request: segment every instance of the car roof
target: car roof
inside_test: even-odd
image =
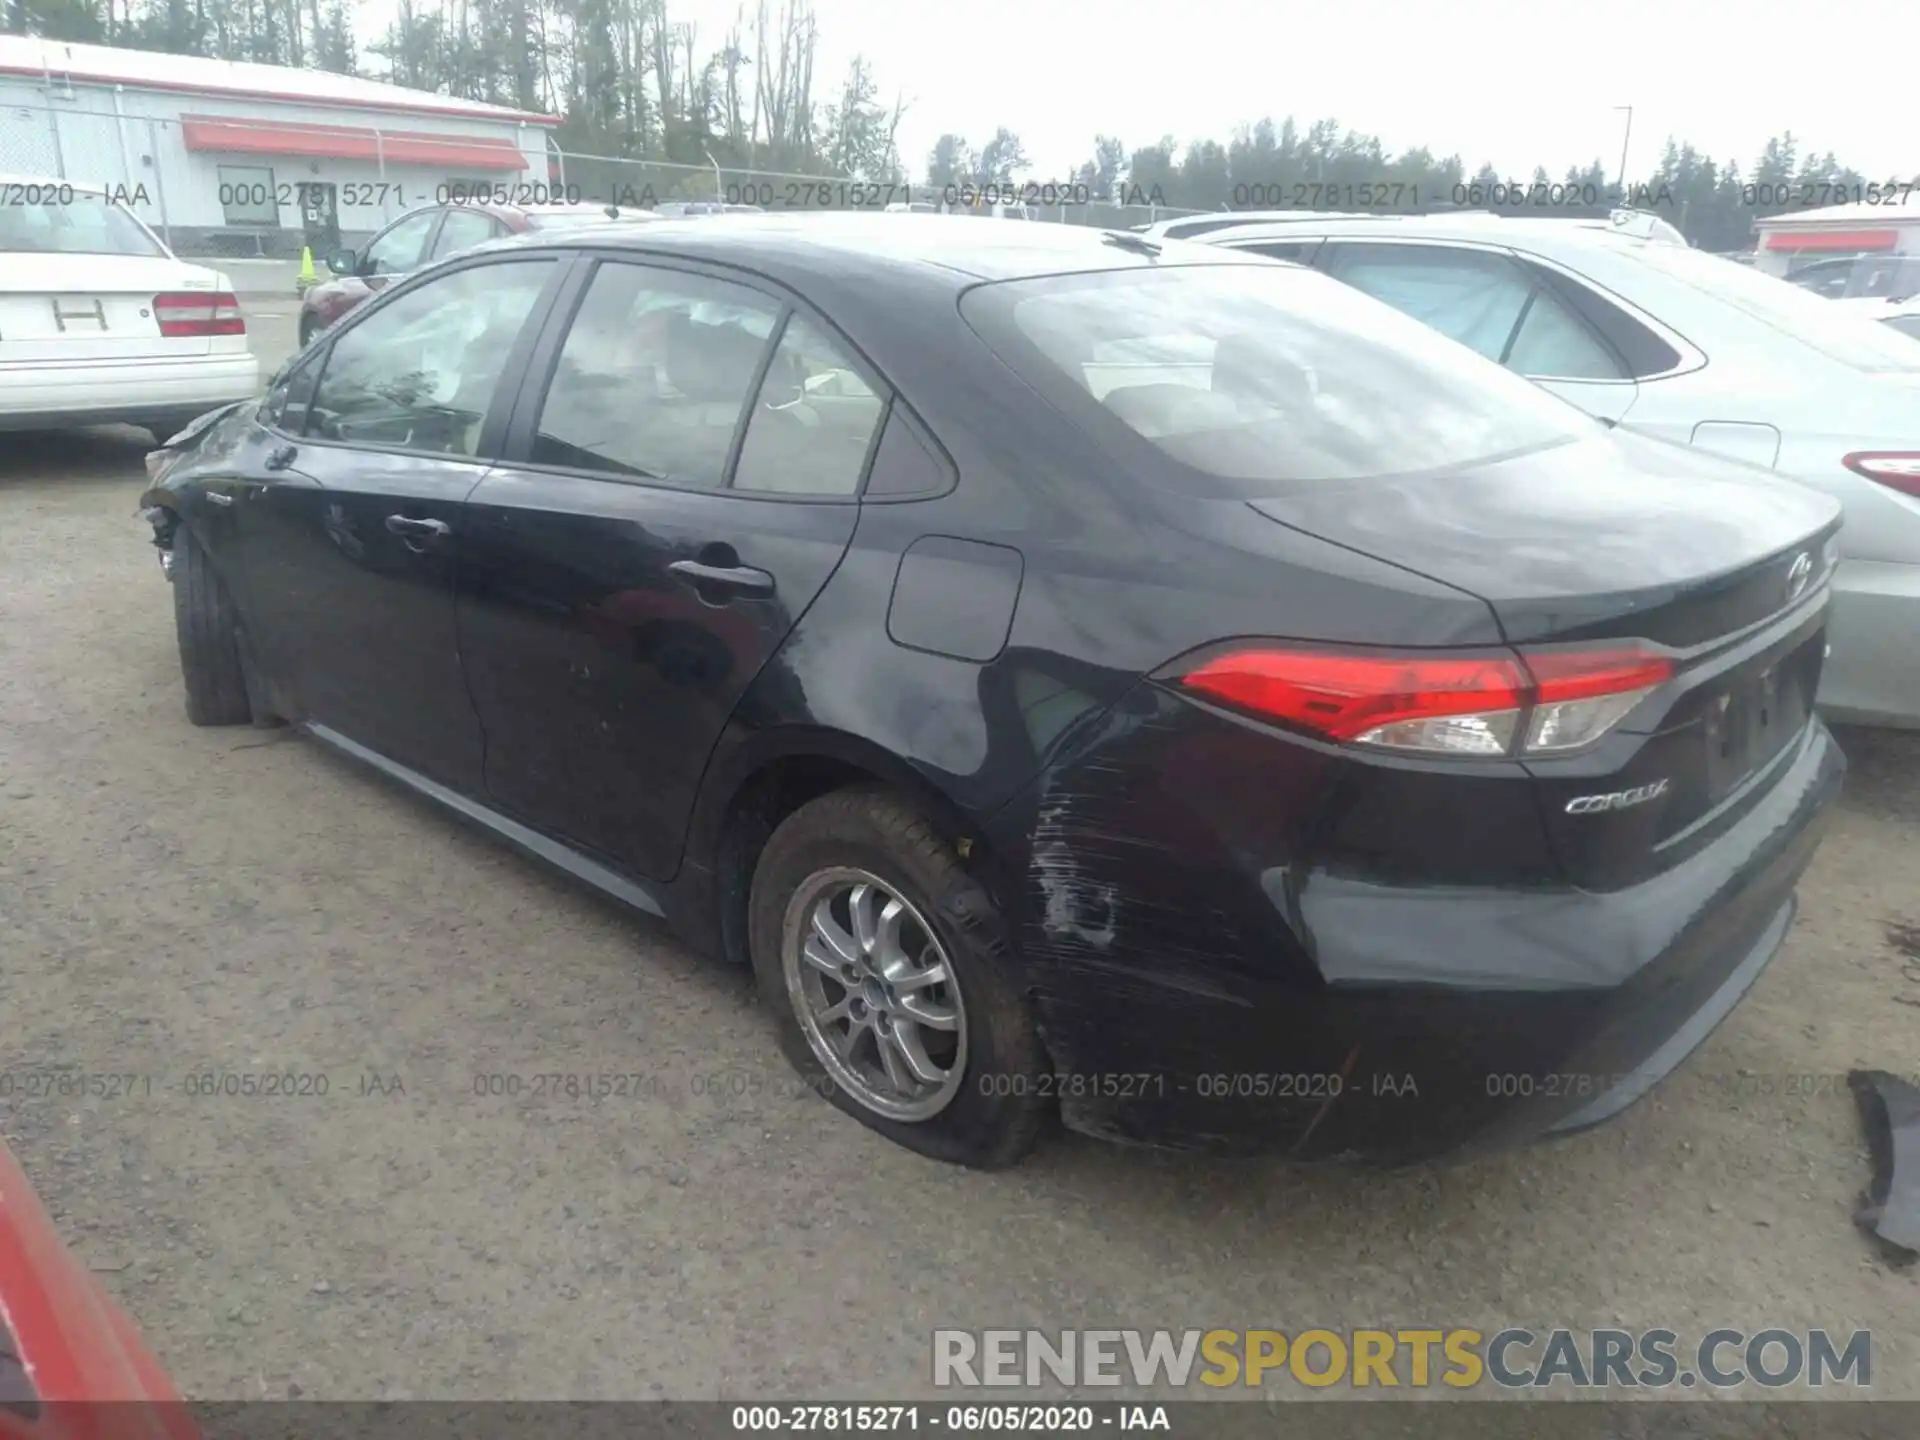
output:
[[[611,220],[645,222],[662,220],[666,218],[646,209],[635,207],[615,207],[618,211],[617,217],[607,215],[608,205],[604,202],[582,201],[575,203],[545,203],[541,204],[497,207],[504,210],[511,210],[525,216],[564,216],[603,221]]]
[[[1426,215],[1330,213],[1305,214],[1283,221],[1267,221],[1213,231],[1193,241],[1210,246],[1297,237],[1304,223],[1317,235],[1349,237],[1357,235],[1397,235],[1415,238],[1483,240],[1496,235],[1505,243],[1544,236],[1576,245],[1609,245],[1686,244],[1669,222],[1642,212],[1618,212],[1624,219],[1606,218],[1510,216],[1488,211],[1462,211]]]
[[[865,212],[793,212],[737,215],[724,225],[668,218],[630,226],[618,223],[504,237],[478,249],[624,249],[741,266],[793,284],[826,270],[915,274],[956,291],[975,281],[1015,279],[1065,273],[1142,268],[1165,262],[1193,265],[1248,263],[1247,257],[1186,241],[1157,241],[1135,234],[1060,223],[1013,224],[983,217]]]
[[[1286,223],[1360,218],[1349,212],[1290,210],[1204,211],[1131,227],[1153,239],[1171,237],[1178,231],[1193,230],[1204,233],[1246,225],[1265,223]]]

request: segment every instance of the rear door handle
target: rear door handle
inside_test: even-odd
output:
[[[721,592],[752,598],[765,598],[774,594],[775,579],[769,572],[746,566],[717,566],[691,560],[672,562],[667,568],[674,574],[692,581],[697,589]]]

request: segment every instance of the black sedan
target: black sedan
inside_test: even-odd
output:
[[[790,1060],[845,1112],[923,1154],[984,1166],[1018,1159],[1056,1112],[1073,1128],[1125,1141],[1399,1162],[1581,1129],[1619,1112],[1677,1064],[1736,1003],[1777,949],[1844,762],[1810,705],[1821,669],[1837,505],[1711,455],[1612,432],[1435,332],[1311,271],[1220,250],[1064,226],[962,225],[945,216],[762,216],[529,236],[395,284],[295,359],[262,399],[206,418],[151,458],[146,508],[172,582],[189,717],[197,724],[290,723],[755,972]]]

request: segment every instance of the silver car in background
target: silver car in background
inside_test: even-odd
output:
[[[1311,265],[1422,320],[1608,422],[1766,467],[1836,496],[1846,509],[1827,666],[1818,698],[1831,719],[1920,728],[1920,345],[1893,328],[1746,266],[1675,242],[1663,224],[1517,219],[1472,213],[1447,216],[1316,216],[1209,230],[1194,239]]]

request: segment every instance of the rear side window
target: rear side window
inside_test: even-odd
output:
[[[1494,360],[1500,360],[1533,288],[1532,279],[1506,258],[1481,251],[1420,246],[1339,244],[1327,272]]]
[[[623,262],[601,264],[573,320],[540,412],[531,457],[534,462],[696,488],[722,487],[734,437],[757,382],[781,309],[755,290],[709,277]],[[767,439],[759,473],[770,477],[780,463]]]
[[[1535,378],[1612,380],[1622,378],[1622,364],[1550,290],[1541,287],[1529,299],[1502,361],[1514,371]]]
[[[1206,494],[1267,495],[1295,485],[1444,469],[1591,436],[1596,425],[1573,407],[1494,364],[1481,362],[1431,329],[1314,272],[1276,265],[1160,266],[985,285],[968,292],[962,312],[987,343],[1042,393],[1122,448],[1144,441],[1172,464],[1154,467],[1185,487]]]
[[[843,350],[816,326],[796,313],[787,323],[752,409],[733,484],[739,490],[821,496],[850,496],[856,493],[885,403],[853,368]]]

